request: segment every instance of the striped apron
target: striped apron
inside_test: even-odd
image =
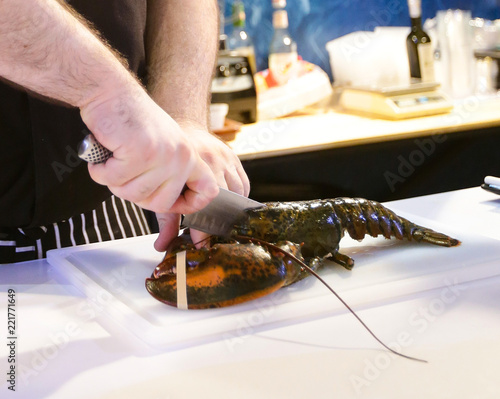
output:
[[[151,230],[144,212],[141,208],[128,201],[113,196],[102,203],[100,207],[51,225],[23,230],[19,228],[0,229],[0,264],[5,263],[19,262],[37,259],[45,258],[48,250],[105,241],[151,234]]]

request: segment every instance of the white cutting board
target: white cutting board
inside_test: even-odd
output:
[[[346,311],[336,298],[318,281],[311,277],[266,297],[245,304],[220,309],[198,310],[179,310],[159,302],[149,295],[143,285],[163,256],[152,248],[156,235],[135,238],[50,251],[47,260],[86,295],[91,303],[95,303],[99,311],[103,311],[117,323],[153,347],[160,349],[173,349],[215,340],[227,340],[228,345],[242,339],[248,334],[267,328],[303,321],[307,319],[331,316]],[[464,233],[413,216],[413,221],[446,233],[462,241],[461,247],[445,248],[430,245],[368,237],[360,243],[345,237],[341,242],[341,252],[352,256],[356,263],[352,272],[330,262],[319,274],[354,308],[373,306],[396,301],[402,296],[448,285],[452,285],[500,274],[500,253],[500,246],[496,240]]]

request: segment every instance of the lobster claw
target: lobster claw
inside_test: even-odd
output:
[[[289,282],[291,276],[300,272],[300,267],[292,262],[260,245],[233,243],[214,244],[211,248],[191,249],[169,254],[155,270],[151,278],[146,279],[146,288],[151,295],[158,300],[172,306],[185,309],[201,309],[223,307],[241,303],[265,296],[277,290]]]

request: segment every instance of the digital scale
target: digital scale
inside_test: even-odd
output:
[[[449,112],[453,108],[453,104],[439,89],[439,83],[413,83],[408,86],[400,87],[373,88],[369,87],[344,87],[340,95],[339,104],[347,110],[356,111],[365,114],[373,115],[387,119],[395,120],[425,116]]]

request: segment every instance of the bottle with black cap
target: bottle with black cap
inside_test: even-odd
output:
[[[422,29],[421,10],[421,0],[408,0],[408,5],[411,22],[411,31],[407,38],[407,48],[410,71],[410,75],[413,81],[426,83],[435,81],[434,70],[434,59],[431,41],[429,35]]]

